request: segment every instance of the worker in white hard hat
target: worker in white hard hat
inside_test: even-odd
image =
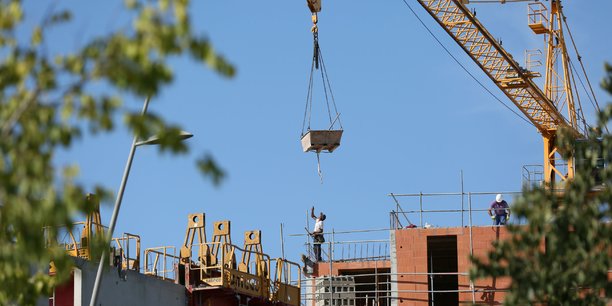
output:
[[[502,194],[497,194],[495,201],[492,202],[488,211],[489,216],[493,219],[493,225],[505,225],[510,217],[510,209],[507,203],[503,198]]]
[[[321,211],[319,217],[316,217],[314,213],[314,205],[311,209],[311,217],[315,220],[315,224],[313,232],[311,234],[314,240],[313,248],[315,256],[315,260],[318,262],[322,261],[321,250],[321,244],[325,242],[324,236],[323,231],[324,233],[324,220],[326,219],[326,215]]]

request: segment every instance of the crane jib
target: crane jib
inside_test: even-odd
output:
[[[549,136],[561,127],[565,127],[572,131],[577,137],[582,134],[566,120],[553,103],[533,81],[531,72],[521,67],[513,58],[476,18],[460,0],[417,0],[442,27],[462,48],[505,94],[536,127],[542,135]]]

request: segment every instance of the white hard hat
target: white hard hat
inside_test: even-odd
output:
[[[502,194],[497,194],[496,197],[496,202],[500,203],[501,201],[502,203],[503,199]]]

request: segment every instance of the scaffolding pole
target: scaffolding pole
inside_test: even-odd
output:
[[[473,256],[473,246],[472,221],[472,204],[471,193],[468,194],[469,215],[469,226],[470,246],[470,255]],[[475,289],[473,281],[470,278],[470,285],[472,292],[472,303],[475,303],[475,293],[474,289]]]

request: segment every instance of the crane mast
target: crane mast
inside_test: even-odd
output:
[[[462,48],[499,88],[518,108],[537,129],[544,139],[544,181],[548,187],[552,187],[557,177],[564,181],[573,178],[573,161],[569,160],[564,165],[560,150],[555,143],[557,130],[563,127],[571,131],[575,138],[582,138],[584,134],[579,131],[571,84],[569,61],[563,37],[560,0],[552,0],[550,15],[545,15],[546,9],[541,2],[534,3],[543,7],[534,9],[530,8],[529,17],[529,24],[536,34],[547,34],[547,49],[545,89],[541,90],[534,82],[532,78],[539,77],[539,73],[530,71],[520,66],[514,59],[488,31],[465,5],[469,0],[417,0],[440,25]],[[566,118],[561,112],[564,107],[568,112]],[[563,67],[560,73],[557,67],[560,61]]]
[[[562,6],[560,1],[552,0],[551,5],[548,28],[546,25],[547,20],[543,19],[542,23],[545,29],[544,32],[533,30],[537,34],[545,34],[547,38],[546,67],[545,82],[544,86],[546,94],[559,110],[566,109],[570,126],[575,130],[578,130],[578,123],[571,83],[571,73],[569,64],[569,60],[563,33],[562,18]],[[554,143],[550,143],[555,139],[544,139],[545,154],[544,175],[546,182],[553,181],[558,171],[555,166],[558,159],[554,150]],[[572,178],[574,174],[574,162],[572,158],[567,160],[566,178]],[[543,6],[543,4],[538,2],[531,6]],[[562,71],[559,71],[559,63],[562,67]],[[530,15],[533,10],[530,9]]]

